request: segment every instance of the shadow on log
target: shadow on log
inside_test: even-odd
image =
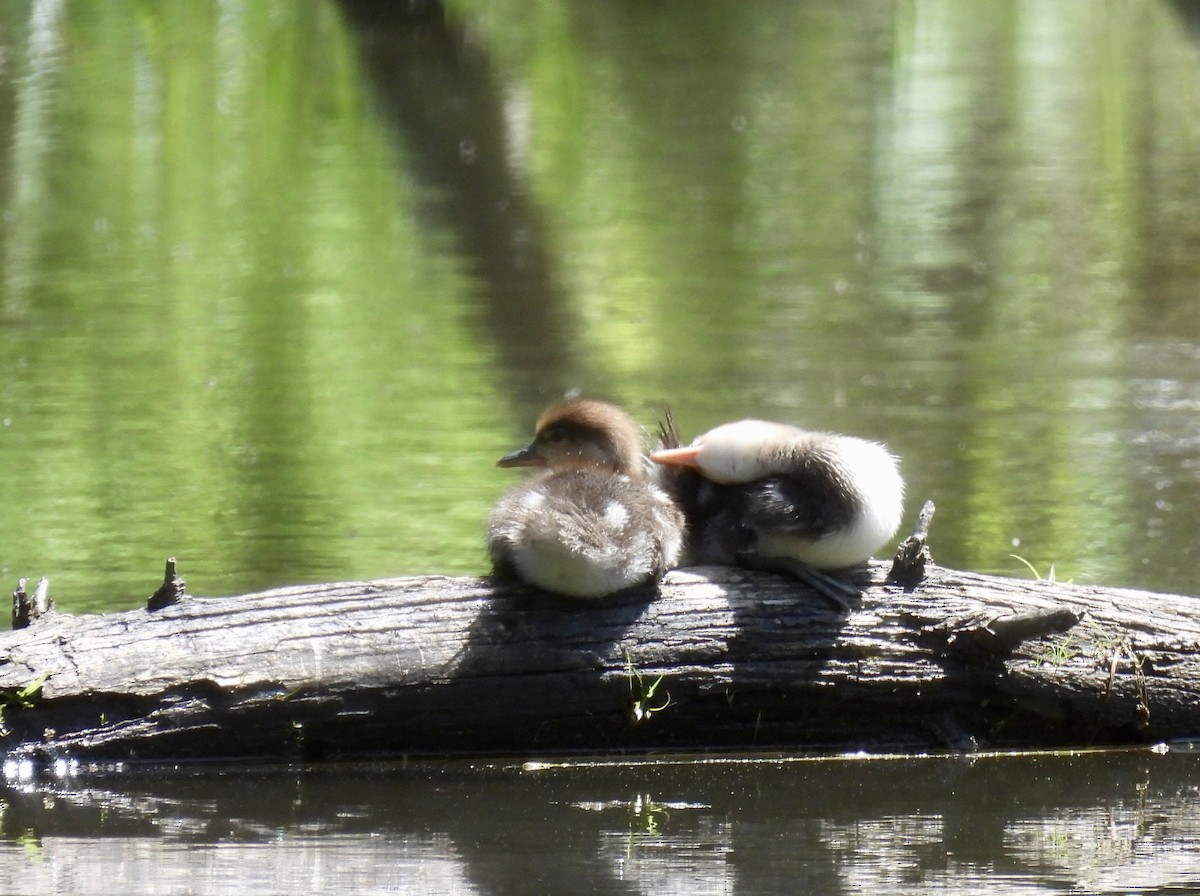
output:
[[[3,741],[7,758],[35,763],[236,759],[305,760],[362,757],[773,749],[906,751],[1144,743],[1200,733],[1200,631],[1194,598],[984,576],[926,565],[921,581],[896,585],[887,565],[877,562],[857,574],[863,599],[847,613],[836,612],[798,581],[727,567],[672,571],[655,592],[631,593],[601,606],[585,606],[481,579],[431,576],[295,587],[230,598],[184,596],[172,562],[151,609],[81,617],[46,612],[24,628],[0,634],[0,686],[5,696]]]

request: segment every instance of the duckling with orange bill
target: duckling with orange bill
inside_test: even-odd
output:
[[[671,420],[664,428],[665,447],[651,454],[652,461],[667,467],[661,480],[683,507],[689,524],[689,562],[766,567],[794,574],[843,607],[860,592],[853,586],[827,573],[860,565],[895,535],[902,517],[904,485],[895,458],[883,445],[855,437],[807,430],[784,424],[752,419],[725,424],[697,437],[689,447],[679,447]]]
[[[496,575],[515,577],[548,591],[580,599],[599,599],[630,588],[655,582],[681,559],[685,518],[673,500],[647,478],[640,434],[635,422],[617,405],[580,398],[548,409],[537,422],[532,443],[503,457],[496,463],[502,467],[529,466],[543,469],[505,494],[495,506],[488,523],[488,547]]]

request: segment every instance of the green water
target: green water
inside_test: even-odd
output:
[[[813,3],[453,3],[444,22],[359,15],[362,4],[251,1],[189,4],[12,2],[0,9],[0,579],[48,576],[60,609],[132,608],[157,584],[164,558],[175,555],[194,594],[238,593],[278,584],[416,573],[482,573],[482,520],[511,477],[491,461],[523,439],[541,406],[572,390],[619,399],[649,426],[668,404],[689,434],[738,416],[767,416],[884,439],[903,457],[912,517],[925,497],[938,501],[933,550],[942,563],[1027,575],[1012,553],[1061,578],[1193,592],[1200,456],[1200,307],[1194,300],[1200,241],[1193,200],[1200,177],[1200,57],[1182,16],[1155,2]]]

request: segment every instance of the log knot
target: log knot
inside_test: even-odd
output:
[[[12,616],[12,628],[16,630],[26,628],[34,621],[49,613],[53,610],[53,600],[48,596],[49,580],[43,576],[39,581],[33,594],[29,594],[26,587],[28,580],[24,578],[19,579],[17,587],[13,593]]]
[[[912,534],[899,545],[888,577],[888,582],[900,585],[906,592],[911,592],[925,580],[926,565],[933,562],[927,543],[929,526],[936,507],[932,501],[927,500],[923,505]]]
[[[163,584],[147,599],[147,610],[153,612],[177,604],[186,597],[185,587],[187,583],[176,573],[176,561],[173,557],[167,559]]]
[[[1071,629],[1082,620],[1084,614],[1065,608],[1057,608],[996,617],[959,625],[946,631],[946,650],[968,660],[988,662],[1007,657],[1023,642],[1048,635],[1061,634]]]

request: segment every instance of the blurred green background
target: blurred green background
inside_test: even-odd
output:
[[[72,611],[137,607],[157,585],[166,556],[176,556],[192,593],[223,594],[302,582],[422,573],[484,573],[483,524],[492,502],[515,478],[493,460],[525,440],[540,408],[572,389],[621,401],[648,427],[670,405],[687,436],[737,416],[762,416],[884,439],[902,458],[910,495],[906,531],[924,498],[937,501],[932,550],[943,564],[1029,576],[1012,553],[1061,578],[1195,593],[1200,470],[1200,54],[1192,7],[1140,0],[827,2],[458,2],[435,5],[275,0],[106,4],[17,0],[0,6],[0,582],[47,575],[58,607]]]

